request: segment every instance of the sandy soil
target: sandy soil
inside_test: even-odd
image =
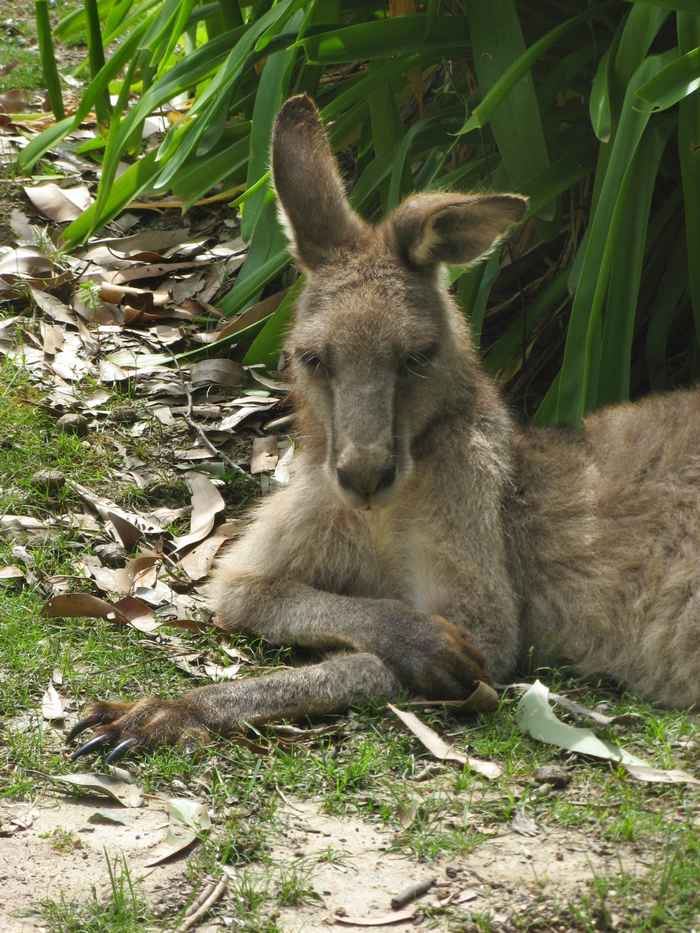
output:
[[[434,877],[437,883],[415,908],[462,900],[459,910],[491,912],[497,921],[532,905],[541,894],[567,899],[595,875],[621,870],[636,871],[644,868],[628,851],[620,862],[620,850],[591,841],[583,832],[543,831],[532,838],[507,830],[483,843],[468,857],[443,859],[426,865],[390,851],[393,834],[360,819],[328,816],[312,801],[290,801],[280,815],[279,844],[272,853],[274,866],[310,867],[310,882],[319,899],[303,906],[282,909],[277,921],[284,933],[322,933],[330,928],[351,929],[346,920],[376,918],[391,913],[391,899],[415,882]],[[163,837],[168,822],[162,801],[148,801],[142,808],[127,808],[93,798],[77,800],[58,797],[0,807],[0,836],[0,929],[7,933],[34,933],[44,928],[36,909],[43,897],[87,898],[95,886],[99,895],[107,896],[109,883],[105,854],[126,856],[132,878],[139,881],[149,900],[161,910],[172,903],[173,915],[191,890],[185,876],[186,856],[149,869],[144,866]],[[223,916],[206,921],[200,929],[219,929],[236,910],[226,896],[219,907]],[[409,929],[416,919],[371,928],[381,930]],[[331,862],[318,861],[319,854],[332,847],[337,857]],[[447,920],[438,916],[436,929],[447,930]],[[121,823],[106,822],[104,814],[117,818]]]

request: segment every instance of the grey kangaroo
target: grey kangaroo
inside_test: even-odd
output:
[[[441,281],[442,263],[470,263],[489,251],[524,216],[526,200],[514,194],[413,194],[376,227],[365,223],[349,205],[324,129],[312,100],[302,95],[286,102],[275,123],[272,151],[274,182],[294,254],[308,278],[287,343],[301,444],[298,468],[290,484],[265,499],[213,573],[209,601],[226,629],[261,636],[271,643],[317,649],[321,663],[193,690],[179,698],[97,703],[72,734],[94,727],[96,734],[73,754],[109,748],[111,760],[138,746],[198,739],[266,721],[331,713],[370,699],[394,697],[404,691],[430,698],[465,698],[478,681],[504,681],[528,653],[539,663],[567,660],[585,674],[604,674],[662,705],[689,707],[700,702],[700,392],[680,392],[598,412],[586,420],[582,433],[519,428],[479,363],[463,317]]]

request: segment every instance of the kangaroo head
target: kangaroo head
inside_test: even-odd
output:
[[[432,448],[430,438],[436,427],[456,415],[469,417],[479,370],[463,319],[437,274],[442,263],[468,264],[489,251],[525,213],[526,199],[516,195],[471,195],[436,192],[409,196],[380,226],[367,225],[351,208],[317,110],[308,96],[289,99],[278,115],[273,134],[272,163],[282,222],[287,229],[292,249],[307,278],[287,345],[303,428],[311,437],[339,496],[350,507],[365,508],[386,504]]]

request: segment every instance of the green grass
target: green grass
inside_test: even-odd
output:
[[[107,901],[98,899],[96,895],[84,902],[71,902],[64,900],[44,900],[42,907],[42,917],[50,933],[141,933],[152,918],[152,913],[130,875],[126,861],[120,862],[116,856],[112,862],[105,854],[110,875],[111,893]]]

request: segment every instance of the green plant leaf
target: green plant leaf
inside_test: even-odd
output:
[[[650,116],[649,112],[640,112],[633,107],[637,89],[661,70],[676,56],[675,51],[648,58],[640,65],[629,83],[600,194],[589,228],[567,334],[563,363],[560,371],[557,410],[558,423],[578,426],[597,391],[595,384],[602,339],[601,316],[608,284],[612,250],[606,250],[611,222],[624,177],[631,163]]]
[[[612,112],[610,96],[610,86],[611,48],[608,48],[598,63],[591,90],[589,102],[589,109],[592,127],[597,138],[603,142],[608,142],[610,138],[612,129]]]
[[[265,324],[249,348],[244,359],[245,365],[253,365],[259,363],[270,364],[279,352],[282,341],[290,323],[295,306],[304,284],[304,280],[301,276],[288,290],[284,298],[272,316]]]
[[[301,43],[308,61],[315,64],[339,64],[363,60],[387,59],[393,56],[434,49],[444,50],[461,48],[469,44],[467,19],[457,17],[436,17],[431,21],[429,32],[426,36],[426,17],[418,15],[394,17],[333,30],[306,38]]]
[[[700,344],[700,142],[700,96],[695,94],[684,99],[679,103],[678,122],[678,144],[684,204],[684,210],[688,256],[688,280],[695,324],[696,340]],[[681,51],[685,52],[700,45],[700,17],[682,13],[677,16],[678,37]]]
[[[666,110],[697,91],[700,86],[700,48],[696,48],[678,58],[657,75],[638,90],[636,98],[636,104],[639,109],[648,110],[654,112]]]
[[[607,296],[596,404],[600,405],[629,400],[632,345],[644,258],[650,208],[660,162],[672,128],[671,121],[650,126],[640,142],[616,203],[606,246],[613,254],[610,261],[611,270]]]
[[[117,215],[133,199],[150,186],[158,168],[155,151],[151,151],[123,172],[113,185],[99,216],[96,203],[92,205],[78,218],[67,227],[63,237],[65,245],[70,248],[84,241],[98,223],[103,224]]]
[[[505,170],[508,188],[519,191],[524,180],[543,173],[550,164],[538,101],[531,72],[527,68],[501,98],[500,105],[491,112],[490,124]],[[484,98],[481,108],[514,62],[522,61],[527,55],[515,0],[470,0],[468,10],[475,69]],[[545,212],[551,217],[554,211],[548,207]]]

